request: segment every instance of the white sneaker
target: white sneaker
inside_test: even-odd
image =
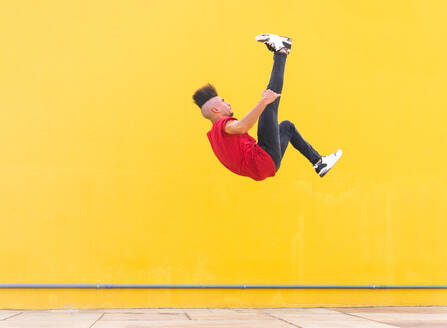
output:
[[[292,39],[285,37],[280,36],[273,34],[261,34],[255,37],[256,41],[264,43],[270,51],[275,52],[276,52],[284,48],[286,48],[287,52],[290,53],[290,51],[292,43]]]
[[[337,150],[336,152],[327,156],[322,157],[320,162],[314,165],[314,170],[318,173],[320,177],[322,177],[327,174],[327,173],[335,164],[340,158],[342,154],[342,150]]]

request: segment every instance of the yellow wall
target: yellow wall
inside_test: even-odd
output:
[[[348,0],[306,1],[53,1],[2,1],[0,5],[0,259],[0,283],[261,284],[446,284],[447,262],[446,124],[447,46],[446,2],[421,0],[367,1]],[[212,82],[240,118],[256,104],[267,84],[273,57],[253,36],[268,32],[293,37],[294,43],[287,64],[279,118],[292,120],[304,137],[324,155],[342,147],[344,154],[336,168],[322,180],[303,157],[290,146],[277,177],[259,183],[230,173],[215,159],[205,134],[211,125],[201,117],[191,98],[193,92],[207,82]],[[417,290],[0,290],[0,308],[236,306],[412,305],[447,304],[447,291]]]

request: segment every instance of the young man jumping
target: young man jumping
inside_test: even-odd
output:
[[[283,85],[286,58],[291,51],[292,39],[272,34],[262,34],[255,37],[255,40],[266,44],[267,48],[274,53],[274,63],[269,83],[266,90],[262,91],[262,97],[255,107],[240,120],[235,119],[230,104],[217,95],[216,89],[209,83],[194,93],[193,100],[200,108],[203,116],[211,121],[213,125],[207,135],[216,156],[223,165],[231,171],[242,176],[246,176],[258,181],[269,177],[273,177],[280,168],[280,164],[289,142],[310,161],[318,175],[322,178],[334,165],[342,155],[342,151],[338,150],[333,154],[323,157],[308,143],[301,136],[292,122],[286,120],[278,124],[278,107]],[[258,142],[247,133],[258,120]]]

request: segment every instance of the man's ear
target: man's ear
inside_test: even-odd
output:
[[[221,111],[219,109],[213,106],[211,109],[212,112],[214,113],[218,113]]]

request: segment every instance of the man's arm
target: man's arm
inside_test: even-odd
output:
[[[242,134],[247,132],[251,129],[258,119],[268,104],[269,104],[276,100],[280,95],[269,89],[263,91],[261,100],[257,103],[255,107],[240,120],[232,120],[228,121],[225,127],[225,132],[229,134]]]

